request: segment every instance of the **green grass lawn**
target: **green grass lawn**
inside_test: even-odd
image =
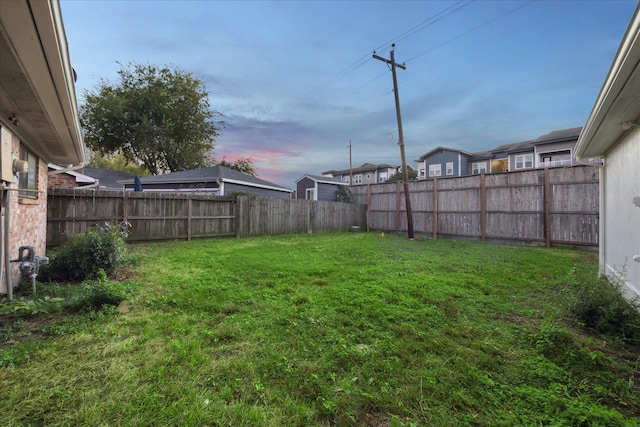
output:
[[[115,308],[64,317],[39,315],[13,323],[0,346],[0,425],[5,426],[479,426],[638,426],[640,422],[640,357],[637,349],[587,332],[572,321],[568,307],[577,287],[593,280],[597,270],[597,253],[573,250],[501,245],[489,243],[423,239],[409,240],[370,232],[144,244],[129,247],[135,262],[126,285],[130,292],[131,310],[121,315]]]

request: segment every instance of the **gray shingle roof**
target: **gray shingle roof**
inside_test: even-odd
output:
[[[444,147],[437,147],[421,156],[416,162],[420,162],[438,150],[446,150],[456,152],[467,155],[476,159],[492,158],[495,153],[503,152],[509,154],[532,151],[536,145],[540,145],[572,140],[577,140],[583,127],[575,127],[571,128],[551,131],[550,133],[542,135],[534,139],[511,143],[502,144],[490,149],[472,152],[456,149]]]
[[[348,183],[344,182],[339,178],[332,177],[321,175],[316,175],[306,174],[300,178],[295,182],[297,182],[307,177],[313,180],[318,182],[329,183],[333,183],[345,185],[348,185]]]
[[[350,171],[356,173],[368,171],[374,171],[379,169],[392,168],[399,168],[399,165],[389,164],[384,163],[380,164],[364,163],[363,165],[351,169],[333,170],[322,172],[322,174],[341,175],[350,173]]]
[[[160,183],[189,182],[209,182],[221,179],[238,181],[259,186],[264,186],[278,188],[285,190],[292,191],[291,189],[232,169],[219,165],[214,166],[153,176],[140,177],[142,184],[149,183]],[[121,181],[122,184],[133,184],[133,179]]]
[[[99,187],[102,188],[103,187],[113,189],[122,189],[123,185],[117,182],[120,180],[133,179],[134,175],[130,173],[126,172],[106,169],[92,168],[84,168],[83,174],[91,177],[99,181]]]

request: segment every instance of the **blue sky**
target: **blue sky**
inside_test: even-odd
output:
[[[76,85],[78,101],[102,79],[117,83],[118,65],[133,62],[173,66],[206,82],[212,108],[222,113],[227,124],[215,144],[214,156],[229,159],[251,157],[261,178],[292,188],[295,180],[306,173],[317,174],[327,170],[348,168],[350,140],[354,167],[366,162],[401,164],[391,72],[386,64],[371,57],[374,50],[386,59],[394,42],[396,61],[407,65],[397,72],[407,161],[413,165],[413,160],[439,145],[477,152],[504,143],[532,139],[554,130],[584,125],[636,6],[636,1],[280,1],[62,0],[62,11],[72,64],[78,74]]]

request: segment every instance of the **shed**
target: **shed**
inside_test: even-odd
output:
[[[341,187],[349,188],[349,184],[342,181],[338,178],[305,174],[296,181],[296,199],[302,199],[311,200],[338,201]]]

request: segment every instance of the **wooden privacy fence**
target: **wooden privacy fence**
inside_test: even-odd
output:
[[[410,193],[415,233],[434,237],[471,238],[487,240],[532,243],[539,243],[547,245],[598,246],[599,196],[599,176],[597,167],[580,166],[567,168],[556,168],[454,178],[440,178],[410,182]],[[401,183],[391,183],[351,187],[357,203],[368,204],[367,223],[369,229],[402,232],[407,232],[407,223],[403,189]]]
[[[331,231],[347,231],[352,226],[366,227],[366,206],[335,202],[296,200],[249,196],[227,197],[179,193],[133,192],[88,190],[49,189],[48,197],[47,246],[61,245],[74,234],[86,232],[92,225],[115,221],[126,221],[132,225],[128,241],[168,240],[231,236],[240,237],[300,233],[313,233]]]

